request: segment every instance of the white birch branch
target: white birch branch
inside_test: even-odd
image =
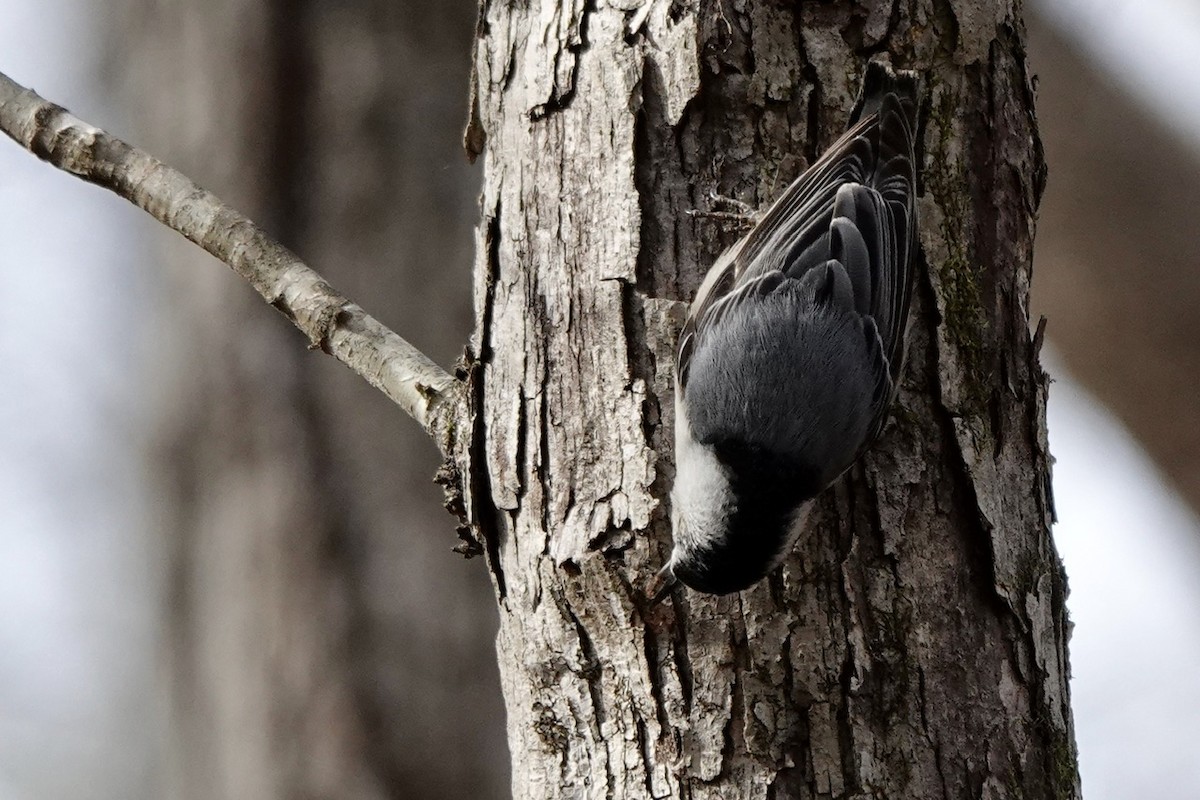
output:
[[[413,346],[342,295],[286,248],[266,235],[255,223],[176,170],[115,137],[80,120],[0,73],[0,130],[41,159],[58,168],[103,187],[128,200],[230,266],[309,337],[312,349],[319,348],[341,361],[390,398],[423,427],[447,456],[466,410],[464,385]]]

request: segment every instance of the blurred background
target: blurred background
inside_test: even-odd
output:
[[[45,166],[6,140],[0,142],[0,674],[0,798],[507,797],[507,749],[494,648],[495,612],[484,568],[450,553],[455,538],[430,477],[439,459],[422,434],[378,393],[331,359],[306,353],[302,337],[229,271],[116,198]],[[1195,207],[1200,177],[1200,8],[1187,0],[1030,0],[1031,54],[1050,175],[1038,236],[1034,310],[1047,316],[1058,545],[1070,577],[1072,685],[1084,790],[1088,799],[1200,797],[1200,312],[1200,244]],[[461,154],[473,1],[365,0],[352,4],[251,0],[0,0],[0,70],[94,123],[145,147],[251,215],[355,299],[445,366],[456,360],[470,327],[469,283],[478,174]]]

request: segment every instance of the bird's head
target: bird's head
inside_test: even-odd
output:
[[[736,443],[704,444],[694,439],[685,415],[676,421],[676,475],[671,497],[674,545],[668,568],[677,579],[694,590],[712,594],[727,594],[750,587],[778,565],[786,554],[806,516],[811,494],[803,491],[804,483],[773,454],[760,448],[748,448]]]

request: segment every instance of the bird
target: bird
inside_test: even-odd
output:
[[[721,595],[749,588],[780,564],[802,530],[812,501],[872,445],[884,427],[903,367],[914,258],[918,247],[916,151],[921,83],[919,74],[870,61],[845,132],[769,206],[750,231],[714,262],[691,304],[678,340],[675,374],[675,478],[670,497],[674,547],[663,573],[698,592]]]

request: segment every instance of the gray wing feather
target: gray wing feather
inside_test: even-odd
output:
[[[869,250],[861,232],[852,220],[836,215],[830,226],[830,253],[833,259],[842,265],[853,294],[851,306],[860,314],[866,315],[872,313],[869,305],[872,289],[872,279]]]
[[[812,301],[855,310],[863,319],[863,333],[872,354],[872,369],[877,369],[874,433],[882,426],[904,356],[904,337],[911,291],[911,262],[915,245],[915,144],[919,87],[915,73],[895,72],[875,62],[868,65],[863,88],[846,132],[784,192],[752,230],[717,261],[697,295],[681,334],[677,366],[680,390],[686,385],[690,360],[705,329],[716,324],[739,305],[778,290],[787,278],[799,281]]]

